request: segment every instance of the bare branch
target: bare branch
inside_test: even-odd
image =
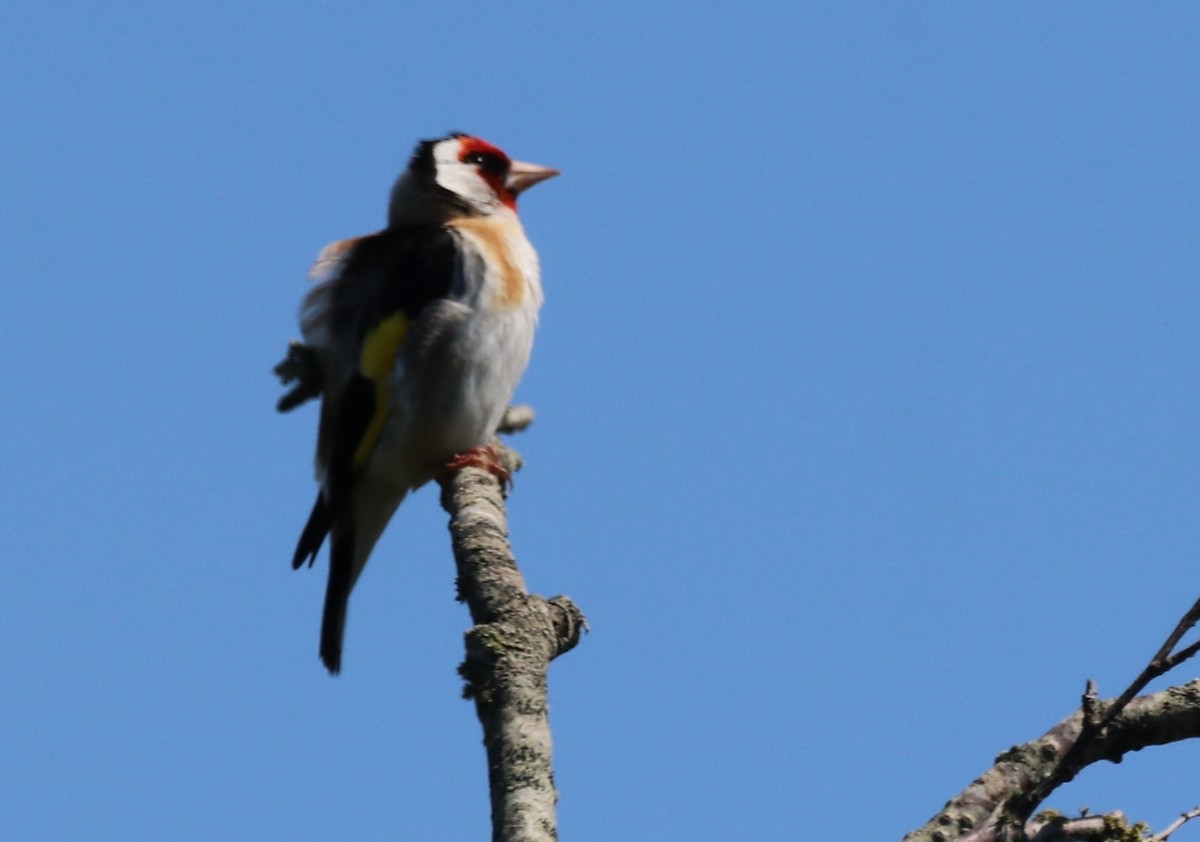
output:
[[[1142,672],[1118,698],[1110,704],[1101,707],[1096,701],[1094,683],[1089,681],[1083,704],[1084,716],[1080,731],[1052,774],[1012,801],[1009,807],[1012,817],[1019,823],[1024,823],[1037,807],[1053,790],[1074,778],[1086,763],[1084,759],[1092,743],[1105,736],[1105,730],[1125,709],[1128,704],[1153,680],[1192,656],[1200,644],[1194,645],[1174,654],[1172,652],[1186,633],[1200,620],[1200,598],[1184,615]]]
[[[559,596],[548,600],[528,592],[508,542],[503,490],[497,478],[482,468],[467,467],[442,481],[442,504],[448,513],[458,574],[458,597],[467,603],[475,625],[466,635],[466,658],[459,671],[466,681],[464,695],[474,700],[483,731],[488,760],[494,842],[546,842],[557,839],[555,807],[557,800],[551,762],[551,738],[548,720],[547,673],[550,661],[575,646],[587,624],[581,612],[567,597]],[[509,448],[501,448],[506,466],[515,471],[520,459]]]
[[[1174,822],[1157,835],[1151,837],[1151,842],[1165,842],[1172,834],[1189,821],[1196,818],[1200,818],[1200,807],[1196,807],[1189,811],[1184,813]]]
[[[1094,680],[1088,679],[1085,686],[1085,691],[1082,698],[1081,707],[1086,725],[1093,728],[1097,727],[1101,718],[1098,688]]]
[[[1145,688],[1148,683],[1194,655],[1200,644],[1194,645],[1172,656],[1172,652],[1184,635],[1200,621],[1200,598],[1185,614],[1143,671],[1117,700],[1100,724],[1098,730],[1118,715],[1127,703]]]
[[[1197,642],[1175,653],[1164,661],[1164,669],[1161,671],[1164,673],[1175,667],[1194,656],[1200,649],[1200,641]]]
[[[1116,830],[1124,831],[1129,828],[1126,816],[1120,810],[1104,814],[1071,818],[1055,814],[1046,819],[1034,819],[1026,828],[1030,842],[1054,842],[1073,839],[1096,840],[1107,838]]]
[[[993,766],[945,805],[927,824],[905,836],[905,842],[984,842],[988,840],[1014,840],[1026,838],[1024,824],[1019,812],[1026,808],[1027,794],[1058,778],[1060,764],[1083,730],[1083,713],[1078,710],[1036,740],[1010,749],[999,756]],[[1118,763],[1126,753],[1148,747],[1200,737],[1200,678],[1186,684],[1131,700],[1122,712],[1109,723],[1101,737],[1086,743],[1078,759],[1078,769],[1102,760]]]

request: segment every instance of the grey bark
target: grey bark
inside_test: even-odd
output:
[[[546,842],[557,839],[556,806],[558,794],[554,784],[547,684],[549,662],[575,646],[586,623],[581,611],[563,595],[548,600],[528,592],[509,545],[502,483],[488,471],[468,466],[442,481],[442,504],[450,516],[450,529],[457,568],[458,597],[468,605],[474,626],[466,634],[466,657],[459,670],[466,682],[464,695],[474,701],[483,732],[488,764],[494,842]],[[507,467],[514,471],[520,462],[513,451],[501,448]]]
[[[1037,805],[1027,803],[1030,792],[1042,793],[1048,781],[1058,785],[1071,778],[1060,779],[1060,765],[1084,729],[1085,711],[1079,710],[1057,724],[1039,739],[1009,749],[998,757],[995,764],[950,801],[928,823],[905,836],[903,842],[998,842],[1036,837],[1050,838],[1044,819],[1027,825],[1024,819]],[[1103,759],[1117,764],[1126,753],[1151,746],[1200,737],[1200,678],[1180,686],[1132,699],[1099,735],[1085,744],[1078,759],[1079,769]],[[1120,828],[1112,828],[1116,834],[1092,838],[1119,838]],[[1098,703],[1105,706],[1115,703],[1111,701]]]

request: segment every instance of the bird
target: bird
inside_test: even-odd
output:
[[[406,495],[447,471],[475,465],[507,478],[490,443],[529,361],[543,295],[538,257],[517,216],[517,198],[532,186],[561,174],[554,168],[517,161],[481,137],[457,132],[420,142],[390,191],[385,228],[374,233],[334,242],[320,251],[309,275],[314,284],[300,303],[300,334],[316,365],[321,395],[315,464],[319,492],[296,546],[291,566],[313,565],[326,537],[330,536],[329,569],[319,643],[319,657],[331,675],[340,674],[349,597],[379,538]]]

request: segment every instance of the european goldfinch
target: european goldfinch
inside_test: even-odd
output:
[[[293,568],[313,563],[327,534],[331,535],[330,566],[319,649],[321,659],[331,674],[340,672],[348,600],[376,542],[404,497],[452,465],[479,464],[502,471],[485,453],[527,365],[542,299],[538,258],[516,215],[516,199],[524,190],[559,173],[554,169],[510,160],[499,148],[477,137],[458,133],[421,142],[391,191],[386,228],[376,233],[333,243],[321,251],[310,274],[315,284],[300,305],[301,332],[321,374],[322,399],[316,457],[319,494],[295,551]]]

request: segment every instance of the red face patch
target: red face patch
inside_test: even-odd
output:
[[[511,162],[507,155],[496,146],[480,138],[467,136],[460,139],[459,161],[475,166],[483,179],[506,206],[515,209],[515,196],[506,185]]]
[[[459,160],[465,162],[468,156],[475,154],[494,157],[507,162],[509,157],[500,149],[487,141],[476,137],[469,136],[460,138],[460,151]]]

